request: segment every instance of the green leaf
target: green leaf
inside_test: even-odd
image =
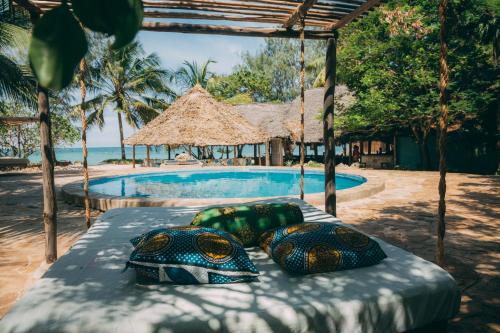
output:
[[[117,3],[116,5],[114,14],[112,16],[112,22],[114,26],[114,32],[115,40],[112,48],[120,48],[128,44],[133,41],[142,24],[144,14],[142,0],[113,0]]]
[[[29,52],[29,58],[32,69],[40,85],[51,89],[60,90],[70,83],[74,74],[76,67],[87,51],[87,43],[84,32],[65,4],[61,6],[51,10],[42,16],[34,26]]]
[[[91,30],[103,33],[112,34],[114,33],[114,28],[109,17],[112,16],[113,6],[116,1],[90,0],[72,0],[72,7],[75,14],[83,25]]]
[[[141,0],[72,0],[73,9],[75,14],[85,26],[92,30],[116,36],[113,48],[120,48],[132,42],[140,28],[143,20],[143,5]]]

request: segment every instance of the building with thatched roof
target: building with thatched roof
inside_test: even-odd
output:
[[[216,100],[204,89],[200,86],[196,86],[178,99],[166,110],[131,136],[125,140],[125,144],[153,146],[158,145],[178,146],[182,145],[202,147],[210,146],[251,144],[264,143],[267,139],[267,134],[263,131],[249,123],[246,118],[236,111],[233,106]]]
[[[324,95],[324,88],[309,89],[305,91],[304,101],[304,140],[306,144],[322,144],[323,140],[323,123],[322,119]],[[300,141],[300,97],[297,97],[291,104],[287,112],[286,117],[287,121],[286,126],[292,134],[295,141]],[[335,88],[335,114],[338,115],[343,113],[354,101],[354,96],[345,85],[337,85]]]

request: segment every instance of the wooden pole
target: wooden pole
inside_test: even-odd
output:
[[[267,141],[265,143],[265,164],[266,166],[270,166],[270,143],[271,142]]]
[[[439,169],[440,177],[438,189],[439,193],[438,218],[437,239],[437,251],[436,260],[439,266],[444,266],[444,248],[445,226],[445,219],[446,205],[445,201],[446,191],[446,142],[448,110],[447,99],[448,73],[447,53],[448,49],[446,38],[446,18],[447,0],[440,0],[439,5],[440,37],[440,81],[439,85],[440,89],[439,99],[439,103],[441,111],[439,121],[439,136],[438,140],[439,156]]]
[[[257,145],[258,161],[258,165],[260,166],[262,165],[261,160],[261,150],[260,148],[261,144],[259,144]]]
[[[146,166],[150,167],[151,166],[150,163],[150,146],[148,145],[146,145]]]
[[[229,146],[226,146],[226,159],[229,159]]]
[[[136,162],[135,157],[135,145],[132,145],[132,163],[134,169],[135,167]]]
[[[305,99],[305,62],[304,29],[304,18],[302,17],[300,21],[301,25],[300,36],[300,99],[301,103],[300,108],[300,125],[301,123],[300,132],[300,199],[303,200],[304,198],[304,173],[305,149],[304,134],[305,130],[304,125]]]
[[[397,164],[397,148],[396,143],[397,145],[397,139],[396,134],[394,134],[393,141],[393,162],[394,168]]]
[[[57,211],[56,192],[54,178],[54,156],[52,144],[51,130],[50,111],[48,95],[48,91],[44,88],[38,86],[38,105],[40,128],[41,153],[42,167],[43,189],[43,202],[44,206],[43,213],[43,219],[45,235],[45,258],[47,263],[53,263],[57,258]]]
[[[328,39],[325,66],[325,84],[324,107],[324,117],[323,119],[324,129],[325,161],[325,211],[330,214],[336,217],[336,195],[335,172],[335,150],[334,127],[334,101],[336,78],[336,53],[337,33],[335,33],[335,37]]]
[[[168,160],[171,160],[171,149],[170,145],[167,145],[167,154]]]
[[[237,147],[235,144],[234,148],[233,157],[233,165],[236,165],[237,159]]]
[[[82,141],[83,163],[83,180],[84,198],[85,216],[85,220],[87,228],[91,227],[90,213],[89,182],[88,166],[87,155],[88,155],[86,134],[87,130],[87,125],[85,109],[86,88],[84,79],[84,75],[86,66],[85,58],[80,61],[79,76],[81,95],[80,112],[81,116],[82,128]]]

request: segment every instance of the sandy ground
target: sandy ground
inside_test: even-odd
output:
[[[500,332],[500,178],[465,174],[448,174],[446,257],[446,268],[457,280],[463,292],[460,314],[450,324],[450,332]],[[338,215],[344,221],[428,260],[434,261],[435,245],[435,229],[437,206],[437,186],[438,174],[434,172],[422,172],[359,170],[359,174],[380,176],[386,178],[386,190],[371,197],[339,204]],[[5,314],[16,299],[48,268],[44,262],[44,242],[41,220],[41,174],[34,171],[17,175],[0,175],[0,286],[0,317]],[[58,200],[58,251],[61,256],[86,229],[82,209]],[[91,167],[91,176],[117,175],[132,172],[145,172],[145,168],[132,169],[128,166],[107,166]],[[66,183],[81,179],[80,169],[56,170],[56,185],[59,189]],[[94,218],[100,213],[95,211],[91,214]]]

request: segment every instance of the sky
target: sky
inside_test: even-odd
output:
[[[225,74],[230,73],[232,68],[240,62],[240,55],[246,51],[255,52],[265,43],[263,38],[240,37],[213,35],[184,34],[176,33],[154,32],[141,31],[138,35],[138,39],[143,45],[147,53],[155,52],[159,55],[162,61],[162,65],[167,68],[176,69],[186,60],[201,63],[209,59],[216,61],[216,63],[210,65],[211,71],[220,74]],[[103,129],[94,128],[90,129],[87,136],[89,147],[112,147],[120,145],[117,118],[116,114],[109,111],[105,113],[105,125]],[[124,122],[124,132],[125,138],[131,135],[135,131]],[[71,147],[81,147],[80,141]]]

